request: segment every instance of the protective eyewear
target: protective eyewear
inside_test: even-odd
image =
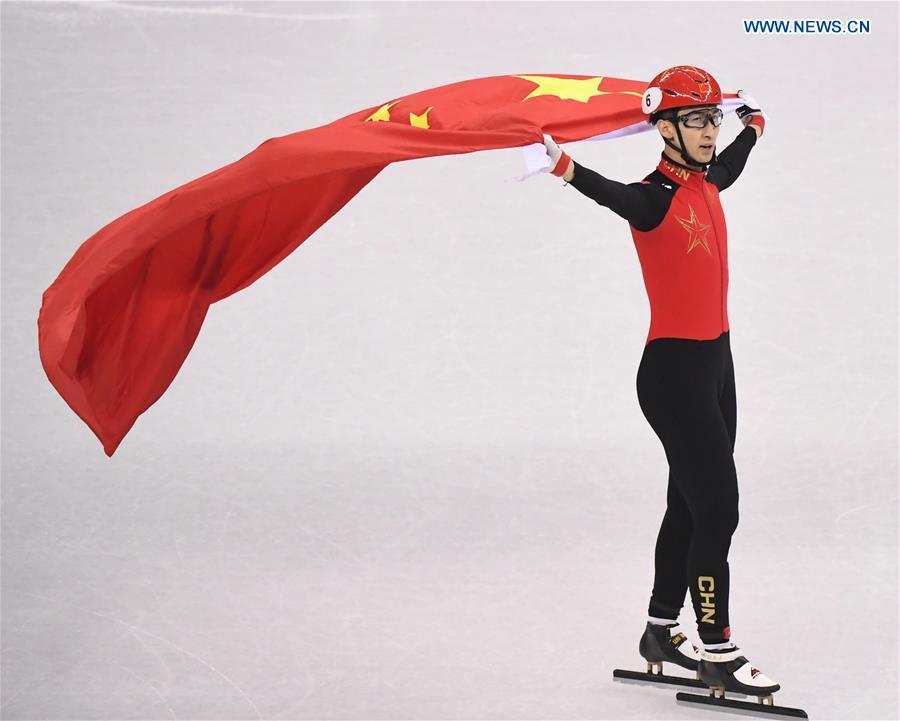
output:
[[[719,127],[723,119],[723,113],[721,109],[716,108],[712,110],[698,111],[694,111],[678,116],[679,121],[686,127],[703,129],[709,120],[714,127]]]

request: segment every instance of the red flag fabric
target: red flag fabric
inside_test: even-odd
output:
[[[632,131],[647,124],[639,103],[647,82],[597,76],[569,75],[510,75],[474,79],[429,89],[356,112],[326,125],[267,140],[241,159],[181,186],[114,220],[85,241],[45,292],[37,323],[41,362],[52,385],[98,437],[110,457],[138,418],[170,385],[194,343],[210,305],[250,285],[286,257],[391,162],[541,143],[544,131],[561,143]]]

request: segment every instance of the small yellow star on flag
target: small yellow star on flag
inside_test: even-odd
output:
[[[429,129],[430,127],[427,116],[429,112],[434,108],[431,106],[422,113],[418,115],[411,112],[409,114],[411,126]]]
[[[390,103],[387,103],[381,106],[365,120],[366,122],[371,121],[390,121],[390,107],[399,102],[399,99]]]

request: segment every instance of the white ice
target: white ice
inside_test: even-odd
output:
[[[500,74],[573,73],[648,79],[667,66],[688,62],[711,70],[727,91],[746,89],[770,112],[770,122],[738,182],[721,196],[729,226],[731,335],[737,378],[740,523],[731,548],[731,623],[735,639],[756,666],[783,685],[775,700],[821,719],[898,719],[898,439],[897,4],[556,3],[2,3],[2,714],[4,719],[715,719],[724,714],[675,704],[675,689],[613,683],[613,668],[646,668],[637,651],[652,584],[654,543],[665,505],[666,456],[636,403],[635,379],[650,312],[627,223],[546,173],[520,184],[505,181],[523,169],[520,149],[425,159],[390,166],[292,255],[251,287],[212,307],[194,348],[169,390],[138,422],[112,459],[50,385],[38,361],[36,324],[41,295],[84,239],[118,216],[193,178],[238,159],[268,138],[310,128],[397,96],[464,79]],[[663,144],[657,134],[643,133],[612,140],[566,144],[572,158],[612,178],[632,183],[655,168]],[[745,35],[743,17],[811,17],[870,17],[870,36]],[[720,133],[720,151],[742,128],[730,113]],[[688,598],[680,620],[697,640]]]

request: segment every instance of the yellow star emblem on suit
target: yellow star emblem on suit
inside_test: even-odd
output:
[[[698,245],[702,246],[711,256],[711,252],[706,237],[708,231],[711,226],[707,224],[700,223],[692,206],[689,204],[690,214],[690,220],[680,218],[676,216],[676,220],[688,231],[689,239],[689,245],[687,251],[688,254]]]

